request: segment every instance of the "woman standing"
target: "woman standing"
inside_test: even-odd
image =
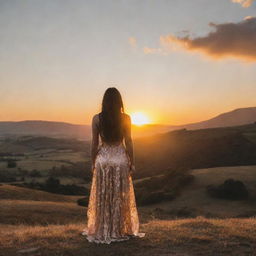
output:
[[[92,142],[91,147],[92,169],[93,174],[90,194],[87,213],[88,220],[87,227],[82,234],[87,236],[88,241],[92,242],[109,244],[113,241],[122,241],[127,240],[131,237],[143,237],[146,233],[139,233],[139,220],[131,174],[135,171],[134,165],[133,146],[131,135],[131,119],[129,115],[124,112],[123,102],[119,91],[114,87],[109,87],[104,94],[102,104],[102,111],[98,114],[94,115],[92,121]],[[99,137],[102,143],[99,146]]]

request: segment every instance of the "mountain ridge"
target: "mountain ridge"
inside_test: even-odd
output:
[[[42,120],[23,120],[21,121],[0,121],[0,136],[17,135],[43,135],[57,137],[71,137],[84,140],[88,140],[91,139],[91,125],[75,124],[67,122],[54,121]],[[161,133],[181,129],[189,129],[189,130],[232,126],[248,124],[256,122],[256,107],[246,107],[244,108],[240,108],[234,109],[230,111],[225,112],[206,120],[198,122],[185,124],[181,125],[155,124],[148,124],[143,126],[139,126],[133,125],[132,133],[134,137],[140,137],[150,135],[157,133]]]

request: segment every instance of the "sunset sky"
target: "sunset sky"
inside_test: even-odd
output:
[[[183,124],[208,119],[220,113],[230,111],[236,108],[256,106],[256,17],[256,1],[249,0],[103,0],[0,0],[0,74],[1,106],[0,121],[42,120],[62,121],[80,124],[90,124],[92,115],[100,111],[102,97],[106,88],[114,86],[120,90],[124,101],[124,105],[126,113],[143,112],[153,123],[172,124]]]

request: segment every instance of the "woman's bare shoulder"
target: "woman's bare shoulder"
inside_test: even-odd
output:
[[[99,114],[94,114],[92,118],[93,121],[95,121],[99,119]]]
[[[131,119],[129,115],[125,113],[123,113],[123,122],[125,126],[125,127],[129,127],[131,124]]]
[[[95,114],[94,114],[92,119],[92,123],[97,126],[98,126],[99,122],[99,113]]]
[[[123,115],[125,119],[126,120],[130,120],[131,119],[129,114],[125,113],[123,113]]]

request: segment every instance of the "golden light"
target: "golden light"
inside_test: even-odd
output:
[[[138,125],[139,126],[144,125],[150,123],[150,120],[149,119],[144,113],[140,112],[136,112],[131,114],[131,118],[132,124]]]

